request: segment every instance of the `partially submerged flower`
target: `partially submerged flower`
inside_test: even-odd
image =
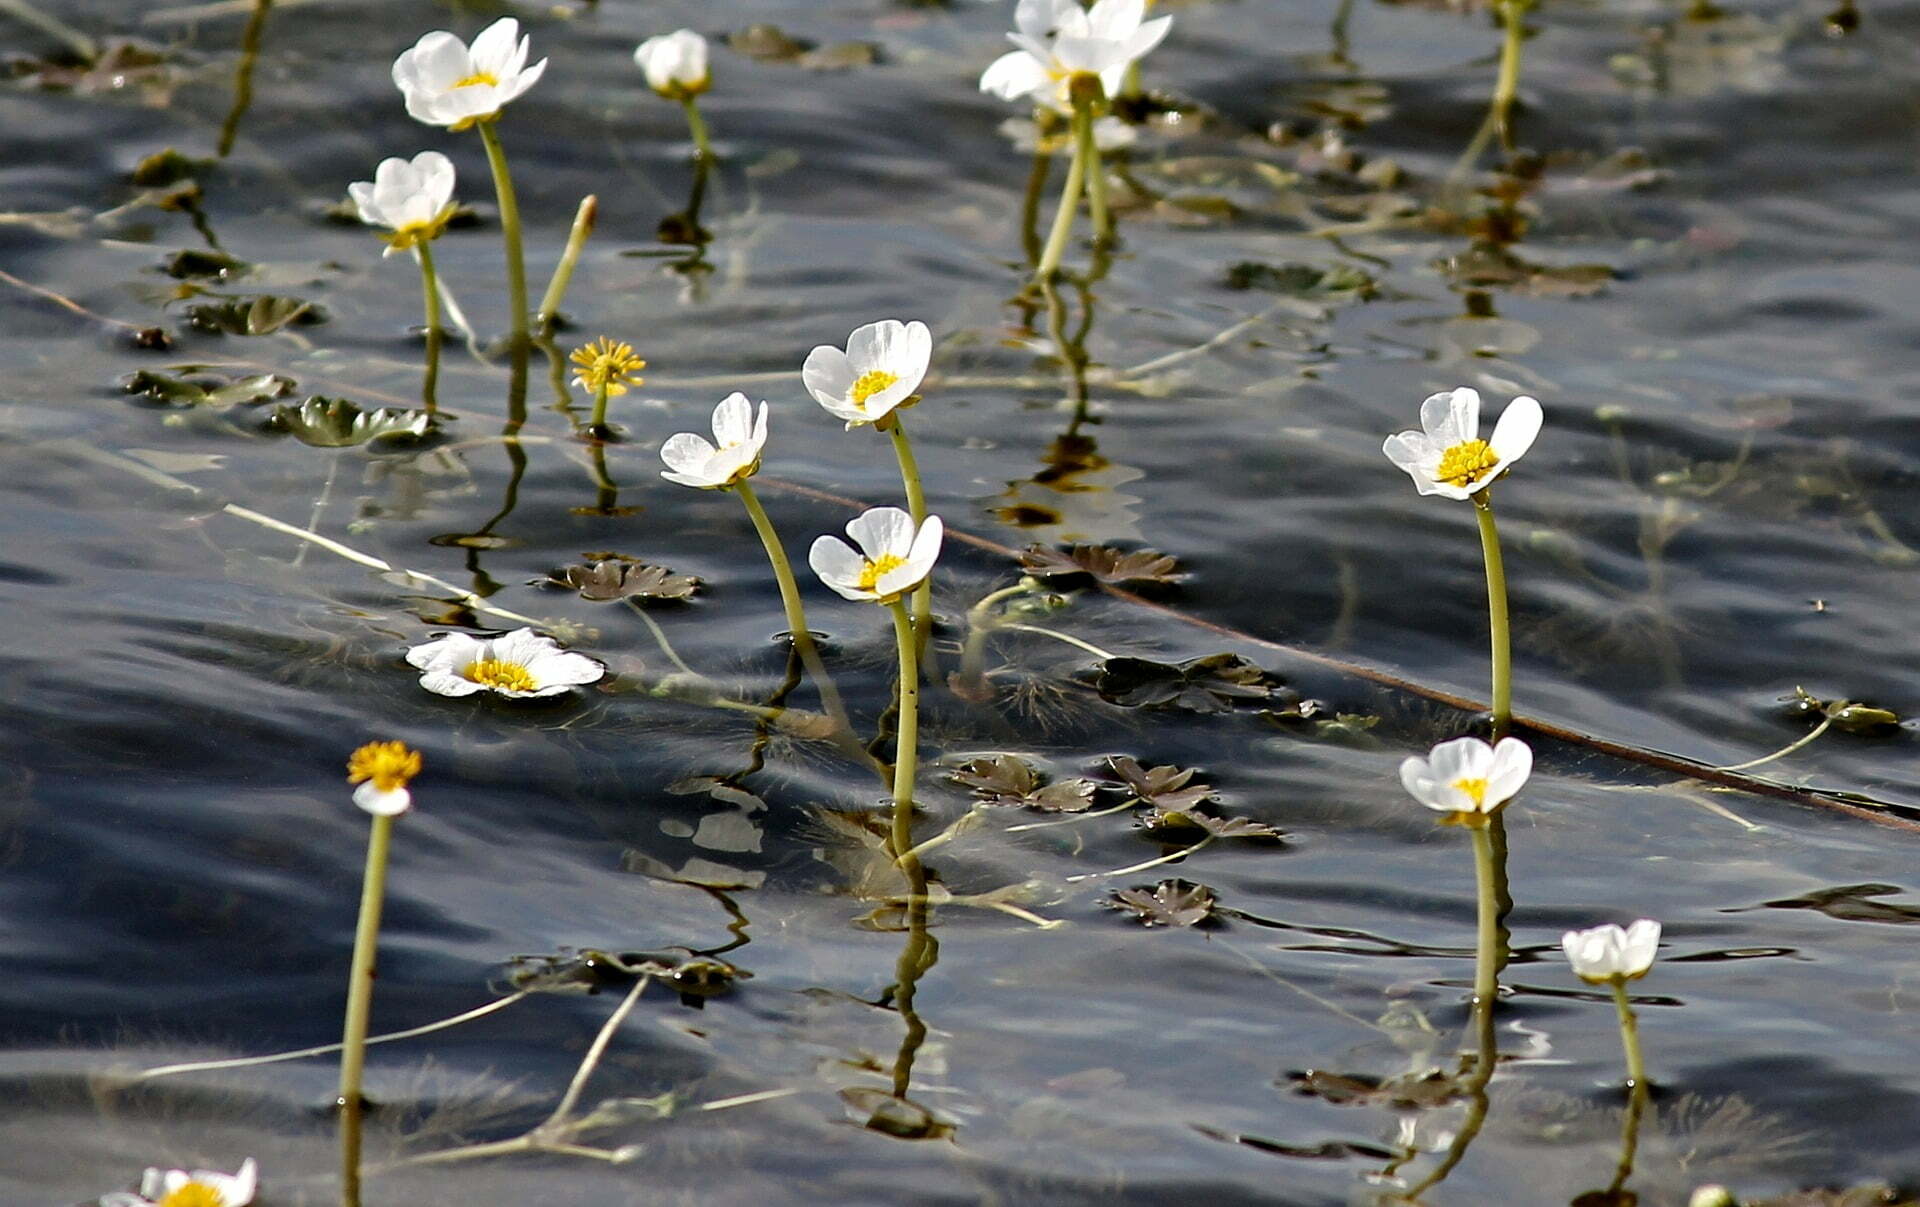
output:
[[[1479,439],[1480,395],[1469,386],[1429,396],[1421,405],[1422,431],[1404,431],[1387,438],[1382,449],[1392,462],[1410,474],[1420,495],[1435,495],[1468,500],[1508,470],[1533,445],[1544,419],[1540,403],[1528,395],[1515,398],[1501,415],[1489,440]]]
[[[643,72],[648,86],[664,98],[677,101],[687,100],[706,92],[711,82],[707,40],[696,32],[683,28],[670,34],[655,36],[639,44],[634,53],[634,61]]]
[[[858,547],[858,552],[837,537],[820,536],[809,551],[809,564],[827,586],[847,599],[891,604],[927,580],[939,555],[943,533],[942,520],[930,515],[916,533],[910,513],[894,507],[879,507],[868,510],[848,523],[845,529]]]
[[[470,47],[453,34],[442,30],[428,33],[395,60],[391,77],[403,94],[408,112],[416,120],[458,131],[497,117],[503,107],[527,91],[542,76],[548,60],[527,67],[530,39],[520,37],[518,20],[504,16],[478,34]]]
[[[757,417],[746,395],[736,392],[715,406],[711,420],[714,444],[694,433],[678,433],[666,439],[659,453],[668,468],[661,477],[679,484],[704,489],[724,489],[757,472],[767,435],[768,404],[761,402]]]
[[[609,397],[617,397],[626,393],[629,387],[645,383],[638,373],[648,363],[636,354],[631,345],[605,337],[576,349],[569,356],[576,369],[573,383],[597,395],[603,387]]]
[[[479,638],[464,634],[451,634],[408,650],[407,663],[421,670],[420,686],[437,694],[459,697],[489,691],[512,698],[546,697],[597,681],[605,675],[605,666],[593,658],[563,650],[556,642],[525,627],[496,638]]]
[[[1582,931],[1569,931],[1562,936],[1561,945],[1575,973],[1585,981],[1596,984],[1637,979],[1647,973],[1655,958],[1661,934],[1661,923],[1650,919],[1640,919],[1624,929],[1618,925],[1608,924]]]
[[[215,1171],[148,1168],[142,1177],[140,1193],[117,1192],[101,1197],[98,1207],[244,1207],[252,1202],[257,1189],[257,1168],[255,1160],[248,1157],[234,1175]]]
[[[816,346],[807,357],[802,370],[803,383],[816,400],[849,428],[881,420],[912,397],[926,375],[932,352],[931,334],[925,323],[889,319],[861,326],[850,334],[845,351],[833,346]]]
[[[386,256],[393,255],[440,236],[455,211],[452,199],[456,172],[448,157],[437,151],[423,151],[410,161],[396,157],[385,159],[377,166],[373,182],[354,181],[347,190],[363,223],[388,229]]]
[[[367,743],[354,751],[348,761],[348,782],[360,785],[353,795],[354,803],[375,816],[392,816],[406,812],[412,804],[408,784],[421,771],[422,756],[398,741]]]
[[[1492,814],[1518,793],[1528,779],[1532,765],[1532,751],[1524,741],[1508,736],[1492,747],[1476,737],[1465,737],[1437,744],[1425,759],[1413,755],[1404,760],[1399,771],[1404,788],[1420,803],[1455,820],[1468,820]]]
[[[1010,101],[1025,98],[1063,110],[1070,108],[1075,76],[1098,77],[1106,96],[1118,93],[1128,67],[1156,47],[1169,31],[1172,17],[1145,20],[1146,0],[1101,0],[1084,11],[1077,0],[1020,0],[1015,15],[1017,30],[1007,36],[1019,49],[1002,56],[987,68],[980,80],[980,88]]]

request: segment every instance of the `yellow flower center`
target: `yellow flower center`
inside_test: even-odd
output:
[[[1471,440],[1454,445],[1444,452],[1434,473],[1435,481],[1463,488],[1487,471],[1499,464],[1500,459],[1485,440]]]
[[[367,743],[353,752],[348,762],[349,784],[371,780],[378,791],[387,792],[404,787],[420,772],[422,764],[421,755],[397,741]],[[182,1191],[197,1184],[189,1183]]]
[[[227,1207],[226,1199],[218,1189],[201,1182],[190,1181],[182,1185],[159,1201],[156,1207]]]
[[[1462,778],[1452,782],[1451,787],[1467,795],[1476,808],[1484,808],[1488,782],[1487,778]]]
[[[880,578],[906,564],[906,559],[890,553],[881,555],[879,559],[865,562],[857,584],[864,590],[874,590]]]
[[[597,393],[604,389],[609,397],[617,397],[625,393],[630,385],[644,384],[637,371],[645,367],[646,362],[636,355],[631,345],[604,337],[597,341],[575,349],[570,358],[577,370],[574,383]]]
[[[851,397],[855,405],[863,408],[871,397],[891,387],[900,380],[897,375],[881,370],[869,370],[860,376],[852,386]]]
[[[470,664],[463,672],[465,678],[485,687],[509,691],[531,692],[537,689],[536,681],[524,665],[496,659],[487,659]]]
[[[489,72],[478,71],[456,82],[451,86],[455,89],[482,85],[489,86],[498,86],[499,82],[498,78]]]

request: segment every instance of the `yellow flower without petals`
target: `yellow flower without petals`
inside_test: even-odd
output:
[[[573,383],[597,395],[603,388],[609,397],[616,397],[626,393],[629,386],[642,384],[644,380],[637,374],[646,364],[629,344],[604,337],[596,341],[575,349],[569,358],[577,369]]]
[[[371,780],[378,792],[389,792],[405,787],[422,769],[422,756],[398,741],[367,743],[353,752],[348,761],[348,781],[355,784]],[[193,1207],[193,1200],[182,1200],[183,1207]],[[179,1189],[184,1191],[197,1184],[189,1183]],[[219,1207],[216,1193],[215,1206]]]

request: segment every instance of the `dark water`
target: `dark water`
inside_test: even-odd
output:
[[[686,662],[751,700],[781,686],[780,603],[737,503],[660,482],[656,447],[735,387],[774,404],[767,477],[873,503],[897,500],[885,439],[841,430],[798,385],[805,351],[890,314],[933,326],[936,379],[911,418],[934,511],[998,543],[1092,539],[1173,552],[1191,576],[1160,599],[1192,617],[1476,697],[1484,691],[1484,596],[1469,509],[1416,496],[1378,447],[1437,388],[1539,396],[1547,430],[1499,494],[1516,610],[1519,711],[1583,732],[1716,765],[1758,758],[1811,728],[1777,703],[1790,690],[1912,709],[1917,363],[1916,5],[1875,6],[1835,37],[1827,3],[1742,5],[1708,21],[1652,5],[1547,5],[1527,46],[1518,142],[1543,158],[1513,253],[1539,265],[1608,265],[1614,280],[1505,283],[1476,298],[1441,270],[1472,238],[1441,211],[1488,206],[1443,181],[1482,121],[1498,37],[1486,15],[1357,4],[1342,31],[1332,5],[1185,4],[1147,76],[1193,105],[1134,149],[1123,252],[1089,289],[1090,418],[1077,424],[1044,309],[1023,308],[1020,222],[1031,162],[996,130],[1011,110],[974,89],[1011,6],[571,4],[518,9],[550,71],[500,127],[518,177],[536,293],[586,191],[603,212],[568,299],[564,347],[606,332],[650,359],[647,385],[616,403],[611,509],[536,356],[520,445],[505,446],[507,372],[450,344],[439,383],[452,434],[429,450],[319,449],[258,434],[262,408],[144,406],[117,387],[135,369],[283,373],[308,392],[407,406],[421,385],[416,273],[322,211],[384,156],[440,147],[491,216],[479,140],[412,124],[386,78],[392,56],[431,27],[476,33],[494,7],[403,2],[278,5],[236,112],[245,6],[190,10],[63,2],[46,11],[103,42],[132,38],[162,59],[49,90],[30,67],[1,95],[0,312],[0,570],[8,724],[0,728],[5,1202],[88,1202],[154,1163],[232,1166],[257,1155],[272,1204],[332,1200],[331,1060],[180,1076],[128,1089],[107,1072],[336,1039],[366,825],[340,775],[346,752],[375,736],[417,745],[428,765],[397,835],[374,1029],[400,1030],[502,995],[513,955],[720,949],[751,977],[698,1009],[654,987],[616,1036],[583,1101],[670,1097],[579,1142],[643,1148],[630,1163],[529,1156],[397,1168],[371,1178],[369,1202],[1066,1204],[1371,1202],[1387,1166],[1430,1171],[1465,1109],[1300,1093],[1299,1070],[1375,1079],[1455,1067],[1472,974],[1473,884],[1467,841],[1403,797],[1396,762],[1468,723],[1453,710],[1090,591],[1045,623],[1110,650],[1170,659],[1239,651],[1340,711],[1381,718],[1356,742],[1314,741],[1261,720],[1119,709],[1084,686],[1086,655],[1030,634],[994,638],[1016,690],[985,707],[930,689],[922,755],[930,765],[1011,750],[1064,778],[1118,755],[1199,768],[1228,812],[1285,829],[1284,844],[1219,843],[1170,868],[1074,881],[1166,852],[1117,816],[1009,835],[1035,815],[1002,811],[928,861],[956,902],[936,910],[938,960],[917,984],[911,1139],[866,1128],[914,1031],[889,997],[907,934],[872,927],[875,844],[849,820],[885,798],[879,784],[831,747],[637,689],[671,668],[632,612],[527,584],[588,551],[624,552],[707,580],[696,604],[651,612]],[[1808,802],[1712,790],[1579,745],[1542,742],[1534,784],[1509,814],[1513,955],[1486,1128],[1430,1202],[1565,1202],[1612,1176],[1624,1095],[1612,1010],[1552,950],[1562,929],[1648,914],[1667,925],[1664,959],[1637,989],[1656,1097],[1632,1187],[1656,1204],[1718,1179],[1757,1199],[1806,1185],[1915,1180],[1911,833]],[[517,1135],[546,1116],[624,988],[535,996],[478,1022],[373,1051],[377,1161]],[[628,688],[525,709],[426,696],[400,656],[449,625],[507,623],[249,521],[228,504],[302,527],[568,631]],[[717,51],[708,272],[676,270],[653,234],[692,184],[680,114],[641,88],[631,46],[683,23],[718,35],[762,20],[821,45],[874,43],[878,63],[831,72]],[[311,298],[329,320],[258,338],[188,332],[167,261],[211,242],[254,268],[216,291]],[[1756,773],[1920,810],[1908,733],[1832,734]],[[802,584],[860,723],[885,710],[892,651],[883,617]],[[1108,891],[1175,873],[1258,919],[1202,930],[1145,929],[1103,905]],[[438,243],[443,276],[486,335],[505,309],[491,221]],[[1227,288],[1231,264],[1359,268],[1376,281],[1371,302]],[[236,138],[186,210],[139,203],[133,168],[164,147],[211,158],[230,121]],[[1003,558],[957,544],[942,567],[940,608],[953,617],[1014,574]],[[770,482],[761,492],[795,551],[849,512]],[[929,766],[927,836],[968,802]],[[0,19],[17,57],[54,55],[58,42]],[[986,905],[1003,898],[1065,926],[1045,930]],[[170,351],[134,349],[129,328],[174,332]]]

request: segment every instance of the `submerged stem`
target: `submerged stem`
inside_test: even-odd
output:
[[[1616,977],[1611,980],[1612,993],[1618,1016],[1624,1053],[1628,1070],[1629,1105],[1623,1125],[1620,1158],[1614,1178],[1609,1188],[1609,1196],[1617,1195],[1632,1172],[1637,1146],[1637,1134],[1648,1096],[1648,1087],[1638,1033],[1637,1022],[1623,978]]]
[[[359,1204],[363,1101],[361,1091],[378,939],[393,822],[392,815],[372,816],[357,929],[351,964],[343,1033],[339,1093],[341,1156],[341,1190],[343,1207],[355,1207]]]
[[[1499,537],[1490,498],[1490,490],[1482,489],[1473,499],[1482,545],[1487,585],[1490,628],[1493,736],[1496,740],[1505,734],[1510,725],[1512,710],[1511,679],[1511,651],[1507,589]]]
[[[913,619],[903,601],[896,599],[888,605],[893,618],[899,663],[899,705],[892,793],[891,849],[910,879],[919,873],[919,860],[913,853],[912,832],[913,792],[917,768],[919,682],[917,645]]]
[[[522,231],[517,199],[503,148],[498,136],[497,118],[480,121],[477,127],[483,140],[494,182],[504,238],[512,321],[511,328],[515,359],[524,360],[528,338],[528,300],[522,242]]]

